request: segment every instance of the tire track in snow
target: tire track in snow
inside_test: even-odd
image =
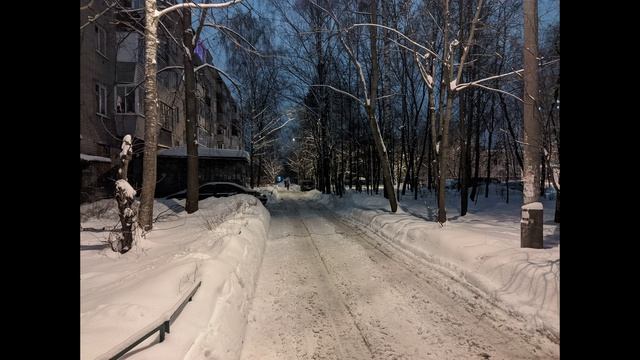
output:
[[[345,222],[324,207],[308,202],[285,200],[271,207],[272,224],[249,320],[241,359],[538,359],[555,358],[534,335],[526,331],[456,281],[404,255],[365,229]]]

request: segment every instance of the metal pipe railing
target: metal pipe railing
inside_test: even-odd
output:
[[[165,333],[170,333],[170,325],[174,322],[176,318],[186,305],[186,303],[191,301],[193,296],[200,286],[201,285],[201,281],[199,281],[192,290],[186,293],[170,310],[166,312],[156,320],[148,325],[108,351],[96,358],[96,360],[114,360],[121,357],[143,341],[155,333],[159,331],[159,342],[163,342],[165,338]]]

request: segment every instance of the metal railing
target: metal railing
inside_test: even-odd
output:
[[[118,359],[155,333],[159,331],[159,342],[163,342],[165,338],[165,333],[170,333],[170,326],[175,320],[187,303],[191,301],[193,296],[200,286],[201,285],[201,281],[199,281],[192,290],[186,293],[170,310],[166,312],[155,321],[151,323],[122,342],[96,358],[96,360],[113,360]]]

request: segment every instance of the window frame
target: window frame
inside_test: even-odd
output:
[[[97,105],[96,114],[102,116],[107,116],[107,110],[108,96],[106,86],[99,82],[95,82],[96,92],[96,96],[97,100],[96,107]]]
[[[116,84],[114,87],[114,113],[120,115],[133,115],[131,114],[141,115],[139,103],[139,95],[140,87],[134,84],[130,83],[125,83],[123,84]],[[134,88],[134,108],[132,112],[127,110],[127,105],[126,96],[128,88]],[[123,103],[125,108],[123,112],[118,111],[118,99],[120,95],[118,91],[120,88],[124,88],[124,99]]]
[[[106,58],[107,58],[107,34],[106,29],[102,26],[96,23],[95,27],[97,34],[96,48],[96,52]]]

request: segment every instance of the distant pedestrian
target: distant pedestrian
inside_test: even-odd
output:
[[[285,186],[288,191],[290,187],[290,182],[289,178],[286,178],[285,181]]]

